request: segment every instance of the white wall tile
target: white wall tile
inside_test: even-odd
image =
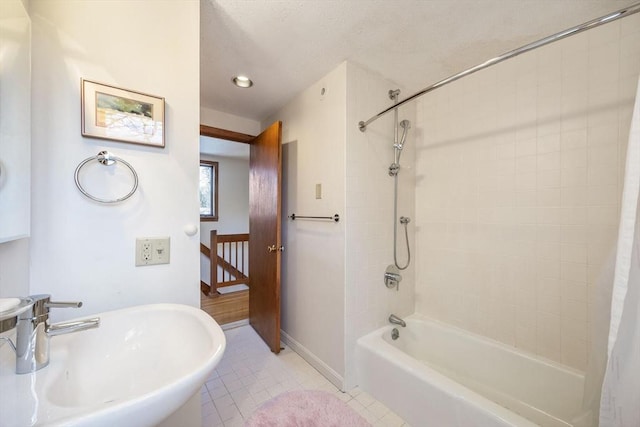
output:
[[[345,386],[355,386],[354,353],[357,338],[385,324],[391,312],[401,317],[413,313],[415,300],[419,300],[437,312],[441,304],[438,289],[440,274],[424,274],[424,280],[431,285],[422,295],[414,292],[414,271],[418,268],[415,256],[416,246],[415,235],[424,235],[422,250],[429,255],[431,248],[454,247],[461,250],[465,243],[458,228],[440,226],[450,223],[460,224],[463,218],[472,216],[473,205],[470,197],[466,197],[464,182],[469,168],[463,167],[466,158],[461,151],[451,152],[434,148],[435,156],[416,159],[416,139],[420,131],[430,139],[435,135],[447,139],[451,133],[450,126],[438,118],[449,109],[449,100],[442,100],[448,105],[442,110],[435,107],[443,103],[428,102],[401,108],[399,112],[400,120],[409,119],[412,124],[401,160],[402,168],[399,175],[398,215],[415,219],[415,190],[428,194],[422,205],[429,225],[418,230],[413,220],[409,225],[410,245],[413,259],[410,267],[402,272],[403,279],[399,291],[387,289],[382,279],[386,267],[393,262],[393,179],[388,174],[388,167],[393,159],[393,114],[387,115],[369,126],[366,132],[360,132],[355,123],[376,111],[390,106],[387,90],[397,88],[396,84],[353,64],[347,63],[347,117],[345,157],[347,172],[355,165],[360,169],[355,173],[360,178],[346,181],[346,192],[361,195],[357,207],[347,204],[345,209],[346,233],[345,269],[347,277],[354,277],[357,283],[347,280],[344,285],[346,302],[345,309],[348,318],[345,324]],[[447,175],[447,186],[455,197],[450,199],[441,196],[440,184],[433,179],[442,174]],[[406,258],[403,229],[398,227],[398,262],[403,263]],[[432,257],[426,256],[425,266],[438,265],[435,260],[442,261],[446,259],[438,252]],[[416,119],[416,107],[424,111],[419,124]],[[365,234],[354,234],[352,230],[361,228]],[[415,165],[422,162],[419,175]],[[479,94],[471,94],[478,103]],[[433,131],[426,131],[431,125]]]
[[[572,188],[586,186],[588,181],[588,172],[586,166],[584,167],[573,167],[563,168],[560,173],[560,177],[561,187],[567,187]],[[582,163],[582,159],[573,159],[567,158],[567,161],[576,164]],[[575,152],[579,150],[577,150],[571,150]]]
[[[542,311],[537,311],[536,338],[536,353],[554,360],[561,360],[561,321],[559,315]]]
[[[583,206],[573,206],[571,207],[564,207],[560,208],[561,220],[561,225],[583,225],[587,223],[587,209]]]
[[[585,244],[561,243],[561,262],[566,263],[581,263],[586,265],[587,261],[587,245]]]
[[[563,151],[575,149],[580,148],[585,148],[587,141],[587,130],[583,128],[570,131],[566,131],[561,133],[561,150]]]
[[[563,150],[561,153],[561,165],[562,169],[579,169],[586,168],[588,164],[587,149],[585,148],[579,148],[571,150]]]
[[[621,38],[627,35],[632,34],[640,33],[640,15],[636,14],[628,17],[620,21],[621,33]]]
[[[541,171],[553,170],[560,169],[560,165],[561,157],[560,152],[551,152],[542,154],[538,154],[537,158],[538,170]]]
[[[588,291],[586,281],[579,282],[568,280],[561,280],[561,295],[563,300],[572,300],[584,302],[587,302],[588,295],[587,294]]]
[[[543,136],[539,137],[537,141],[537,153],[545,153],[552,152],[560,150],[560,133],[554,133]]]
[[[588,355],[587,345],[588,345],[586,340],[572,338],[572,337],[562,337],[562,362],[567,365],[571,366],[584,371],[587,369],[587,353]]]
[[[418,143],[417,177],[428,176],[428,183],[418,183],[416,190],[417,261],[416,310],[583,370],[588,358],[588,285],[611,270],[607,268],[615,243],[626,143],[640,64],[640,15],[562,40],[552,46],[498,65],[491,73],[481,72],[434,92],[418,103],[418,120],[444,130],[439,134],[431,133]],[[483,268],[460,268],[461,262],[447,262],[461,252],[471,252],[482,262]],[[459,140],[458,144],[446,144],[450,140]],[[486,113],[479,119],[478,110]]]
[[[560,229],[560,241],[564,243],[587,244],[589,234],[592,230],[588,229],[585,225],[563,225]]]
[[[590,195],[585,185],[574,186],[566,185],[561,190],[561,206],[572,207],[582,207],[587,205],[589,200]],[[584,175],[583,179],[579,179],[574,180],[574,183],[578,183],[582,182],[586,185],[586,168],[580,172]],[[575,170],[563,170],[569,175],[564,181],[568,184],[571,178],[570,176]]]
[[[640,32],[635,33],[623,36],[620,42],[620,70],[619,70],[621,78],[628,76],[633,76],[640,67]]]
[[[605,145],[617,144],[618,138],[619,127],[617,123],[600,126],[591,127],[587,129],[587,142],[590,147]]]

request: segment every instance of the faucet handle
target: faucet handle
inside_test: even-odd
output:
[[[390,264],[387,268],[384,274],[384,282],[387,288],[392,289],[390,288],[396,287],[397,292],[399,289],[399,285],[402,278],[398,268],[394,264]]]
[[[78,308],[82,307],[83,303],[79,301],[75,302],[60,302],[50,301],[45,303],[46,308]]]
[[[36,318],[43,316],[47,316],[50,308],[62,308],[69,307],[78,308],[82,306],[82,302],[56,302],[50,301],[51,294],[41,294],[37,295],[33,295],[29,297],[31,308],[21,315],[20,319]]]

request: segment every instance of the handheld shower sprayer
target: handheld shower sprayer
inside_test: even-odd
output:
[[[395,138],[396,142],[394,144],[394,163],[391,165],[389,174],[392,176],[396,175],[400,167],[400,158],[408,132],[411,126],[410,121],[405,119],[400,122],[399,125],[403,130],[402,135],[399,142],[397,140],[397,133]],[[392,171],[391,169],[395,169]]]
[[[411,127],[411,125],[410,121],[405,119],[401,121],[399,125],[403,128],[403,131],[400,142],[398,143],[396,148],[402,150],[405,142],[408,131]]]

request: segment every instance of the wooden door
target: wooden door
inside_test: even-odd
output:
[[[281,129],[281,122],[276,122],[250,142],[249,223],[250,238],[249,243],[249,273],[250,281],[249,304],[249,319],[252,326],[275,354],[280,352],[280,286],[281,264],[281,172],[282,168]]]

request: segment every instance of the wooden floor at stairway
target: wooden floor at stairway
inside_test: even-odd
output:
[[[223,295],[220,295],[216,298],[208,296],[201,292],[201,308],[215,319],[217,323],[221,325],[249,318],[249,290],[246,290]]]

